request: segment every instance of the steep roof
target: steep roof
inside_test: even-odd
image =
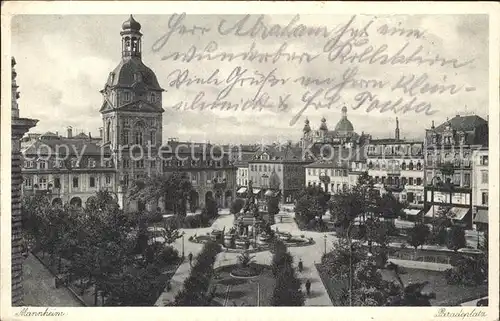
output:
[[[55,155],[59,152],[59,156],[70,155],[92,155],[96,156],[101,155],[109,155],[110,151],[109,147],[100,147],[95,142],[88,139],[64,138],[60,138],[56,139],[45,139],[36,141],[23,152],[24,155],[47,155],[48,153],[51,155]]]
[[[464,116],[456,115],[455,117],[443,123],[434,129],[437,131],[444,131],[446,127],[448,122],[449,122],[452,129],[459,131],[474,131],[475,128],[488,124],[488,122],[482,118],[476,115],[472,115]]]
[[[105,85],[113,87],[115,86],[122,87],[131,87],[138,82],[136,78],[137,73],[140,73],[142,77],[142,82],[147,86],[149,90],[163,90],[160,86],[156,76],[154,72],[148,67],[144,64],[140,58],[136,57],[128,57],[121,60],[117,67],[111,72]]]

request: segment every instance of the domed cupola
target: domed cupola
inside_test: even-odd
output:
[[[142,42],[141,24],[134,19],[131,14],[129,18],[122,25],[122,30],[120,33],[122,40],[122,59],[119,64],[109,75],[105,88],[108,87],[134,88],[138,86],[144,89],[156,91],[163,91],[159,84],[155,73],[142,62]]]
[[[132,30],[137,32],[140,31],[141,27],[141,24],[134,19],[132,15],[130,15],[129,19],[125,21],[122,25],[122,27],[123,31]]]
[[[324,131],[328,131],[328,128],[326,123],[326,119],[323,117],[321,120],[321,124],[319,128],[319,130]]]
[[[308,119],[306,117],[305,124],[303,130],[304,133],[306,134],[310,132],[311,130],[310,123]]]
[[[336,132],[345,133],[353,132],[354,130],[352,123],[347,119],[347,108],[344,106],[342,109],[342,116],[338,123],[336,125],[335,130]]]

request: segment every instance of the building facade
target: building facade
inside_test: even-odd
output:
[[[367,145],[366,154],[366,159],[368,171],[368,175],[372,177],[376,187],[382,193],[390,192],[402,202],[406,202],[410,204],[423,204],[424,198],[424,167],[423,142],[413,142],[396,139],[382,139],[378,140],[373,140]]]
[[[488,152],[488,148],[484,147],[480,149],[473,151],[472,156],[472,201],[474,222],[479,229],[483,229],[487,227],[488,221],[489,183]]]
[[[228,207],[235,195],[236,185],[236,169],[231,158],[234,154],[206,143],[180,142],[176,139],[171,139],[165,144],[162,139],[163,124],[162,89],[155,74],[142,60],[142,40],[141,25],[131,16],[122,24],[121,37],[121,59],[116,68],[110,72],[104,87],[101,91],[103,101],[99,110],[102,120],[99,138],[92,138],[90,133],[73,136],[72,128],[68,128],[68,136],[64,137],[50,132],[36,138],[27,136],[23,174],[25,178],[23,189],[26,193],[37,192],[49,195],[53,203],[70,203],[76,205],[82,205],[99,190],[105,189],[111,192],[123,208],[128,211],[141,210],[146,207],[153,208],[164,204],[141,204],[130,199],[127,194],[132,181],[156,174],[178,172],[185,173],[193,185],[194,189],[189,198],[190,208],[194,210],[204,206],[208,196],[214,197],[220,207]],[[61,146],[70,146],[69,150],[61,154]]]
[[[28,119],[19,117],[19,107],[17,102],[20,97],[16,80],[17,76],[15,69],[16,61],[12,56],[11,63],[12,73],[11,84],[11,153],[11,300],[12,306],[19,306],[23,305],[23,263],[24,259],[23,254],[23,243],[21,203],[22,189],[23,180],[22,171],[21,137],[37,124],[37,120]]]
[[[23,195],[42,194],[47,195],[53,205],[62,205],[67,203],[77,206],[84,206],[88,199],[94,196],[98,190],[108,190],[118,201],[115,166],[111,152],[107,146],[100,146],[85,134],[72,136],[71,129],[68,129],[68,137],[61,137],[49,132],[43,135],[23,152]]]
[[[446,207],[450,209],[449,214],[455,221],[467,226],[472,226],[472,211],[473,205],[472,182],[472,152],[488,145],[488,122],[477,115],[462,116],[458,115],[436,127],[432,124],[431,128],[426,130],[425,145],[425,170],[424,174],[425,206],[427,210],[425,217],[430,219],[434,217],[438,208]]]
[[[267,146],[258,151],[248,163],[248,180],[253,182],[253,192],[260,198],[264,197],[265,192],[270,188],[270,182],[274,180],[279,187],[279,191],[282,203],[289,203],[293,202],[295,195],[305,186],[305,175],[303,166],[313,162],[311,159],[304,159],[302,149],[287,145],[289,146]],[[240,192],[244,193],[245,189]],[[273,180],[270,179],[274,176]]]

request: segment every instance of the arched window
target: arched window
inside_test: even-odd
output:
[[[419,172],[422,168],[422,166],[420,162],[418,162],[416,166],[416,167]]]
[[[149,142],[150,140],[151,145],[155,145],[156,143],[156,135],[155,131],[151,131],[150,133],[150,137]]]
[[[401,169],[404,170],[406,170],[406,163],[403,161],[401,165]]]
[[[408,166],[409,170],[413,170],[414,168],[413,162],[411,160]]]

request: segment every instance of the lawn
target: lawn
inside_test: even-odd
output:
[[[481,297],[487,296],[488,292],[488,288],[486,284],[478,286],[452,285],[447,284],[444,274],[444,272],[433,271],[420,269],[413,269],[403,268],[404,272],[401,276],[404,284],[407,285],[411,282],[420,282],[429,281],[429,285],[423,290],[426,292],[432,292],[436,293],[436,299],[430,301],[433,306],[457,306],[464,302],[472,300]],[[348,287],[348,280],[337,280],[329,278],[322,270],[320,264],[317,264],[318,271],[330,297],[334,305],[339,305],[339,298],[342,288]],[[381,272],[384,279],[388,280],[397,281],[393,272],[386,270],[382,270]]]
[[[436,293],[436,299],[432,300],[431,301],[432,306],[457,306],[464,302],[477,298],[487,296],[488,292],[488,288],[487,284],[477,286],[451,285],[447,284],[444,274],[444,272],[434,271],[419,269],[414,269],[404,268],[406,274],[400,275],[405,285],[411,282],[420,282],[429,281],[429,285],[423,291]],[[388,280],[395,280],[394,274],[389,271],[384,270],[382,273],[383,277]]]
[[[274,279],[270,267],[265,266],[260,275],[253,278],[235,278],[230,275],[231,271],[236,267],[234,265],[222,267],[215,271],[218,277],[212,280],[211,287],[215,287],[216,294],[212,304],[215,306],[268,306],[274,289]]]

